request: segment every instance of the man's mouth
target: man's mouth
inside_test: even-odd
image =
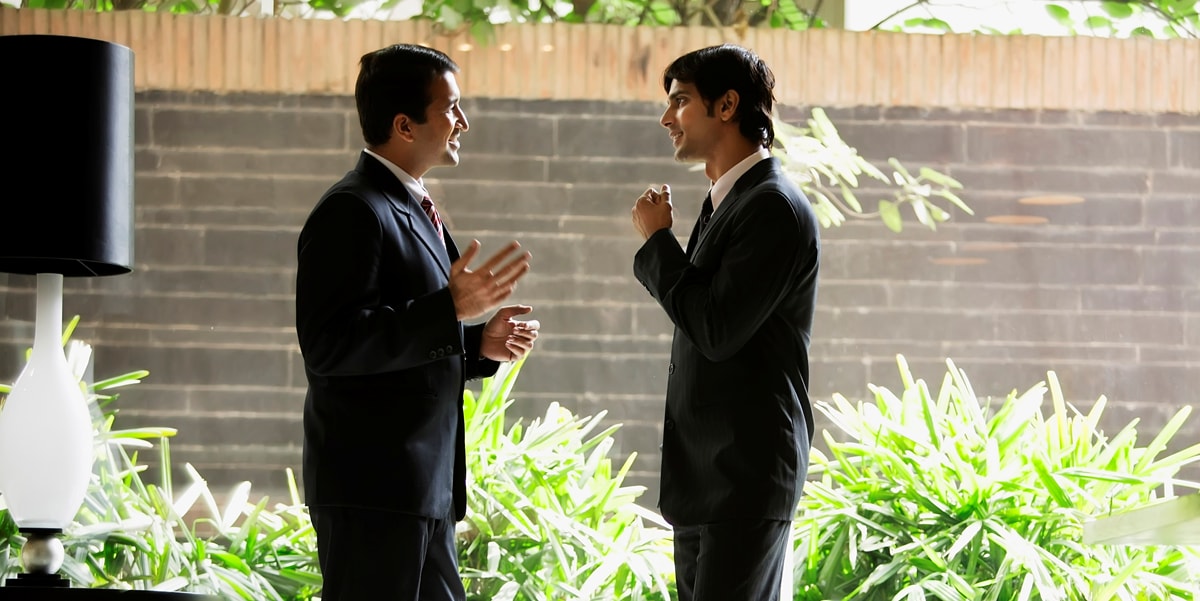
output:
[[[673,143],[673,144],[677,144],[679,140],[682,136],[682,132],[672,132],[671,134],[670,132],[670,137]]]

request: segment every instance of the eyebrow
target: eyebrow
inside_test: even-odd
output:
[[[680,97],[685,97],[689,96],[688,92],[684,91],[675,91],[677,92],[670,93],[668,97],[668,103],[672,102],[676,99]]]

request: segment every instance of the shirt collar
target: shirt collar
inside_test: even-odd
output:
[[[364,149],[364,152],[378,160],[400,181],[411,195],[419,201],[428,194],[422,182],[409,174],[401,168],[377,153],[369,149]]]
[[[760,147],[730,169],[713,183],[710,192],[710,196],[714,211],[729,193],[738,179],[759,162],[772,156],[769,149]]]

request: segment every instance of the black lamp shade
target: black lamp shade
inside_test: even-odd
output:
[[[101,40],[53,35],[0,35],[0,80],[3,84],[0,98],[0,272],[27,274],[56,273],[66,276],[100,276],[130,272],[133,260],[133,116],[134,112],[133,53],[129,48]]]

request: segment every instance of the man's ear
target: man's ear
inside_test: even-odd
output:
[[[732,121],[736,115],[738,104],[740,100],[739,94],[734,90],[729,90],[717,100],[717,104],[718,114],[723,122]]]
[[[408,142],[413,141],[414,137],[413,127],[414,123],[406,114],[398,113],[394,118],[392,124],[392,137],[401,139]]]

